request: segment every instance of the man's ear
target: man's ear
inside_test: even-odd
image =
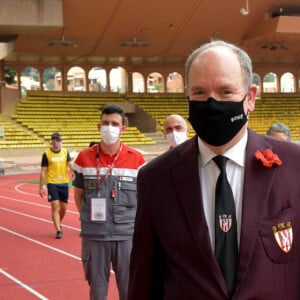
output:
[[[251,112],[254,111],[255,106],[255,102],[256,98],[257,89],[256,85],[251,85],[249,88],[249,90],[247,94],[247,100],[248,98],[247,104],[248,102],[247,108],[247,112]]]
[[[97,127],[99,131],[101,127],[101,123],[98,123],[97,126]]]
[[[122,125],[121,128],[120,132],[121,131],[122,134],[126,129],[126,125]]]

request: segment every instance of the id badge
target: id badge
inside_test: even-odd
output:
[[[106,221],[106,199],[104,198],[92,198],[91,201],[91,221]]]

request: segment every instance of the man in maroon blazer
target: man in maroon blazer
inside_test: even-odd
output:
[[[138,177],[138,205],[130,267],[129,300],[223,300],[227,299],[240,300],[300,300],[300,186],[299,182],[300,168],[300,148],[297,144],[285,142],[254,133],[248,126],[249,113],[254,111],[256,88],[252,83],[252,69],[250,57],[241,49],[231,44],[221,41],[212,41],[195,50],[187,60],[185,78],[189,109],[189,120],[198,135],[156,158],[140,169]],[[220,172],[213,158],[218,155],[225,156],[227,160],[226,171],[234,198],[236,218],[237,246],[238,252],[237,265],[232,272],[234,280],[233,287],[229,289],[215,255],[215,189],[218,176]]]

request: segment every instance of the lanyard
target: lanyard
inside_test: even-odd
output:
[[[123,147],[123,145],[122,143],[115,158],[111,165],[108,165],[107,171],[105,175],[101,181],[100,176],[100,147],[98,144],[96,158],[97,167],[96,165],[97,175],[97,179],[96,177],[97,183],[97,189],[98,197],[100,197],[101,184],[102,185],[106,181],[108,177],[111,173],[113,169],[115,164],[119,157]]]

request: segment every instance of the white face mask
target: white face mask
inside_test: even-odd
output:
[[[111,145],[117,142],[120,134],[120,128],[118,127],[113,126],[109,125],[104,125],[106,126],[101,126],[101,129],[100,129],[102,140],[103,140],[105,144]]]
[[[173,148],[187,140],[187,134],[185,130],[185,132],[173,131],[173,132],[166,135],[166,138],[170,146],[173,147]]]

